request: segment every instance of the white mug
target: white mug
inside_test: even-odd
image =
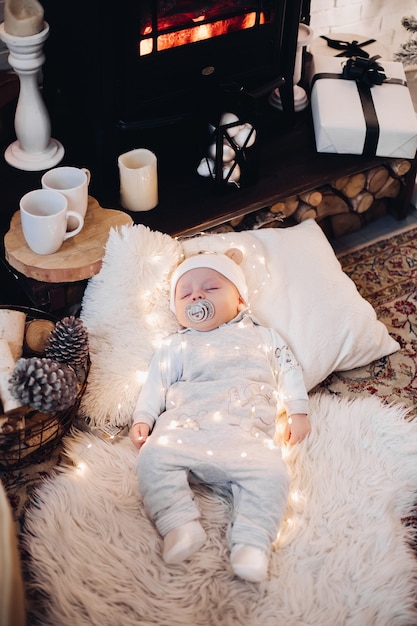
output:
[[[123,208],[132,211],[146,211],[154,208],[158,203],[158,187],[157,164],[157,158],[155,154],[149,150],[144,148],[138,148],[130,151],[119,156],[118,162],[120,181],[120,201]]]
[[[87,210],[88,202],[88,188],[91,176],[90,171],[86,168],[81,168],[69,166],[61,166],[63,167],[52,168],[43,175],[41,180],[42,188],[46,189],[50,189],[58,191],[66,197],[68,204],[68,210],[77,212],[84,218]],[[72,217],[68,222],[68,228],[70,231],[76,228],[78,222]]]
[[[84,219],[78,212],[67,210],[67,198],[58,191],[46,189],[38,189],[29,192],[22,197],[20,203],[21,225],[26,242],[33,252],[42,255],[52,254],[59,250],[65,240],[78,234],[83,227]],[[78,225],[75,230],[67,232],[67,225],[70,218],[74,219]]]

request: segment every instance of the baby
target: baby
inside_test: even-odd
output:
[[[260,582],[266,577],[271,546],[276,537],[285,511],[289,487],[289,479],[280,449],[274,442],[277,415],[284,407],[288,417],[284,437],[292,445],[309,434],[308,399],[301,369],[288,346],[274,330],[263,327],[253,318],[247,306],[247,287],[241,267],[232,258],[242,254],[235,250],[224,254],[202,253],[189,257],[176,268],[171,279],[170,305],[183,329],[166,339],[151,361],[149,372],[136,404],[130,435],[133,442],[140,450],[136,466],[140,490],[146,510],[164,539],[163,558],[169,564],[186,560],[206,542],[206,534],[199,520],[200,516],[188,479],[230,487],[233,497],[233,516],[228,536],[231,552],[230,561],[233,572],[241,578],[253,582]]]

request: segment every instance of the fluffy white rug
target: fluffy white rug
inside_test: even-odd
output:
[[[225,537],[230,511],[228,496],[199,488],[196,493],[209,539],[206,546],[186,564],[168,566],[161,560],[161,540],[144,513],[132,468],[136,452],[127,438],[113,445],[85,432],[66,438],[67,452],[73,464],[40,487],[36,504],[28,514],[25,540],[31,557],[31,584],[47,595],[40,617],[40,624],[58,626],[153,626],[276,626],[287,625],[308,626],[409,626],[417,623],[416,596],[417,559],[409,546],[411,531],[400,521],[412,511],[417,492],[417,424],[406,420],[403,408],[382,406],[375,397],[349,401],[329,396],[312,396],[312,432],[309,438],[290,450],[286,458],[292,477],[292,492],[285,521],[271,558],[268,581],[258,585],[242,581],[232,576]]]

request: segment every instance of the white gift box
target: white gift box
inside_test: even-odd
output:
[[[339,78],[348,59],[314,55],[311,64],[311,104],[317,152],[364,155],[365,138],[372,122],[364,108],[356,81]],[[370,89],[379,135],[376,145],[372,150],[373,155],[384,157],[414,158],[417,148],[417,119],[408,87],[401,84],[390,84],[388,80],[380,85],[373,85]],[[405,82],[406,78],[402,63],[377,59],[378,64],[384,69],[387,79],[400,79]],[[335,77],[318,78],[320,74],[330,74]]]
[[[372,37],[349,33],[330,33],[326,36],[331,40],[334,40],[346,43],[351,43],[356,42],[360,50],[366,53],[371,57],[375,55],[378,55],[383,58],[387,55],[387,50],[385,46],[378,41],[372,41]],[[343,46],[342,44],[341,49],[332,48],[323,37],[319,36],[311,42],[308,48],[310,53],[313,55],[336,56],[341,57],[348,57],[353,55],[344,53]],[[363,44],[369,41],[372,42],[364,46]]]

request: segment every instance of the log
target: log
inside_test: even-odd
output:
[[[395,198],[399,195],[401,188],[401,183],[400,179],[389,176],[386,182],[382,188],[375,194],[375,199],[386,198]]]
[[[315,207],[308,204],[300,201],[298,206],[292,216],[297,223],[299,223],[308,219],[317,219],[317,213]]]
[[[283,215],[281,216],[287,217],[291,216],[297,208],[299,204],[299,200],[298,196],[293,196],[283,201],[278,202],[271,206],[269,210],[273,213],[279,213]]]
[[[349,206],[346,200],[338,194],[330,187],[326,187],[321,190],[322,196],[322,200],[319,205],[315,207],[318,219],[322,219],[328,216],[341,213],[346,213],[350,211]]]
[[[364,226],[368,224],[387,215],[388,213],[388,207],[389,199],[379,199],[375,200],[369,210],[362,214],[363,222],[364,220]]]
[[[242,221],[244,219],[244,215],[242,216],[236,217],[231,219],[229,222],[233,229],[237,227]]]
[[[393,174],[400,177],[406,175],[410,170],[412,165],[411,162],[405,159],[391,159],[387,164]]]
[[[366,172],[366,182],[365,187],[370,193],[375,193],[381,189],[385,183],[389,175],[388,169],[384,166],[378,166],[371,169]]]
[[[358,213],[362,213],[368,210],[371,206],[374,201],[374,196],[368,191],[363,191],[353,198],[349,198],[349,204],[352,210]]]
[[[0,340],[5,339],[8,343],[12,358],[15,362],[21,357],[22,353],[26,317],[26,313],[11,309],[0,309]]]
[[[347,184],[349,180],[349,176],[347,175],[337,179],[331,183],[331,187],[335,189],[336,190],[341,191],[346,184]]]
[[[299,195],[299,200],[314,207],[318,206],[322,200],[322,193],[318,190],[313,190],[308,192],[300,194]]]
[[[9,344],[4,337],[0,339],[0,396],[4,414],[8,411],[12,410],[21,406],[21,402],[13,397],[9,389],[9,381],[15,366],[15,361],[10,348]]]
[[[339,214],[331,216],[331,222],[333,234],[335,238],[343,236],[357,231],[361,229],[363,224],[360,214],[350,212],[348,213]]]
[[[278,223],[282,223],[284,217],[279,213],[274,214],[268,209],[263,209],[246,215],[241,225],[244,230],[256,230],[271,227],[275,227]]]
[[[0,434],[3,435],[2,440],[2,451],[5,449],[16,449],[19,445],[20,441],[24,441],[24,431],[26,422],[24,413],[27,408],[17,407],[7,411],[7,415],[0,416]]]
[[[342,194],[348,198],[352,198],[359,194],[364,188],[366,183],[366,176],[364,172],[360,172],[349,177],[348,181],[341,190]]]
[[[54,329],[55,325],[52,321],[44,319],[35,319],[26,323],[24,342],[25,351],[33,355],[42,355],[45,351],[47,341],[51,333]]]

